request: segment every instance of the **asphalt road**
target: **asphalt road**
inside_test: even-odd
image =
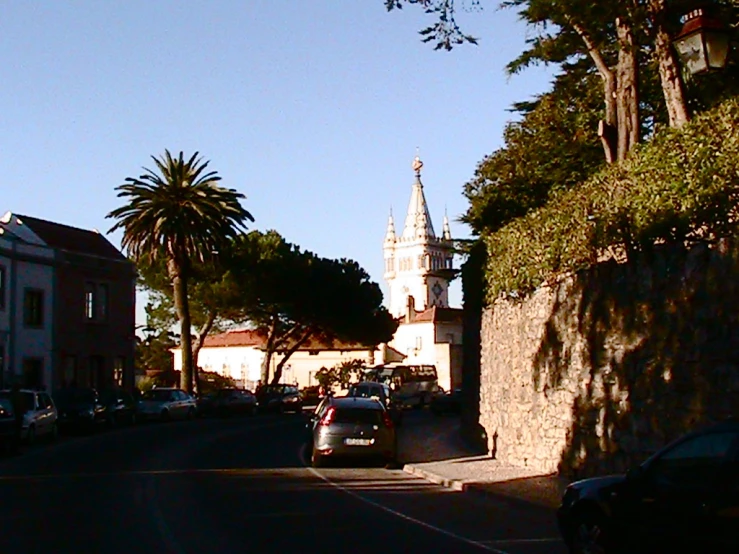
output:
[[[301,450],[304,431],[302,416],[286,415],[141,425],[88,436],[61,440],[58,444],[32,448],[21,456],[0,459],[0,552],[60,554],[209,553],[319,553],[441,553],[494,552],[508,554],[563,554],[551,511],[472,497],[434,485],[396,469],[339,467],[317,470],[307,467]]]

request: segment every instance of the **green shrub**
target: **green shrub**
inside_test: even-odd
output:
[[[627,161],[607,168],[582,184],[553,196],[547,204],[510,223],[496,232],[483,236],[488,250],[487,280],[489,301],[502,295],[521,296],[561,275],[590,266],[609,251],[628,254],[651,248],[655,243],[710,241],[736,234],[739,191],[739,100],[733,98],[712,111],[703,114],[681,129],[667,129],[631,153]]]

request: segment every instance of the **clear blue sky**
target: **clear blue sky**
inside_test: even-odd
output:
[[[151,164],[149,156],[169,150],[200,151],[228,185],[243,192],[258,230],[276,229],[290,241],[324,256],[354,258],[383,286],[382,240],[391,206],[401,226],[414,177],[410,166],[418,145],[423,162],[425,191],[437,232],[446,206],[456,238],[469,236],[467,228],[454,220],[467,209],[461,190],[482,157],[499,146],[511,103],[547,89],[551,77],[547,69],[533,69],[509,79],[503,67],[523,49],[527,31],[513,11],[497,11],[493,2],[481,13],[459,14],[466,31],[480,37],[480,44],[437,53],[416,32],[432,20],[414,7],[387,14],[382,0],[116,1],[69,1],[13,0],[4,3],[0,29],[0,208],[84,228],[107,231],[113,223],[104,216],[119,204],[113,188]],[[452,303],[461,303],[460,286],[453,286]],[[121,235],[109,235],[118,247]]]

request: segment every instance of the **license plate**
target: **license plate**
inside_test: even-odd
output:
[[[343,441],[346,445],[359,446],[369,446],[374,442],[373,439],[351,438],[347,438]]]

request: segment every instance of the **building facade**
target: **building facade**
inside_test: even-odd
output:
[[[0,310],[0,341],[3,357],[3,387],[15,381],[25,386],[52,389],[71,384],[101,388],[116,386],[130,388],[134,386],[135,267],[99,232],[85,230],[8,212],[0,220],[0,282],[0,289],[5,295],[6,308]]]
[[[266,339],[256,331],[243,329],[230,331],[207,337],[198,357],[198,366],[205,371],[214,372],[234,380],[238,386],[254,389],[260,380],[261,369],[266,353]],[[357,344],[349,344],[338,342],[327,344],[309,341],[292,354],[284,367],[280,382],[288,384],[297,384],[300,388],[317,385],[315,375],[322,367],[331,368],[343,362],[360,360],[368,366],[374,365],[376,352],[373,348]],[[175,371],[180,371],[182,367],[181,349],[177,348],[172,350]],[[285,354],[278,352],[271,359],[270,375],[274,375],[276,366],[283,360]]]
[[[417,156],[412,165],[415,175],[403,229],[400,235],[396,234],[393,216],[390,216],[383,246],[385,269],[384,277],[389,289],[388,310],[401,322],[389,346],[405,356],[403,363],[414,364],[431,364],[436,366],[441,386],[448,390],[461,385],[462,309],[449,307],[449,284],[456,271],[453,264],[453,243],[448,217],[444,215],[441,238],[436,236],[424,193],[421,178],[422,161]]]

